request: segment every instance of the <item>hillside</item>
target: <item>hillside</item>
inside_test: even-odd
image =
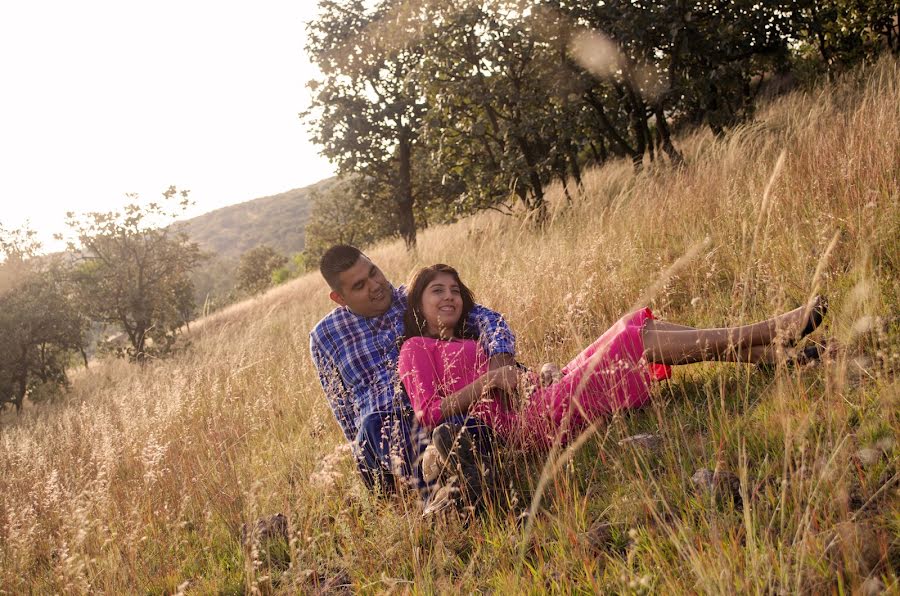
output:
[[[176,222],[173,226],[183,231],[204,249],[226,259],[235,259],[248,250],[262,244],[268,244],[283,254],[288,255],[302,251],[304,244],[304,229],[311,207],[309,200],[311,192],[325,190],[333,183],[333,179],[327,179],[309,186],[224,207],[185,221]]]
[[[559,188],[551,189],[551,222],[542,230],[494,211],[422,232],[415,253],[389,241],[366,251],[396,284],[425,263],[453,263],[481,302],[503,313],[517,334],[517,359],[535,368],[547,360],[564,364],[628,310],[648,304],[661,319],[707,327],[761,320],[822,292],[832,301],[827,319],[813,338],[832,346],[821,365],[764,372],[740,363],[681,366],[643,411],[610,417],[561,450],[539,455],[508,454],[512,507],[497,507],[466,525],[455,519],[423,520],[413,497],[381,502],[364,491],[325,400],[308,353],[308,331],[332,306],[320,276],[309,274],[191,325],[191,347],[173,358],[137,368],[116,360],[78,374],[67,402],[35,408],[0,427],[0,591],[12,593],[596,593],[896,593],[900,574],[900,447],[900,92],[900,62],[888,60],[808,91],[798,91],[758,108],[755,119],[719,138],[702,129],[676,140],[687,162],[680,170],[654,164],[638,174],[623,160],[584,173],[584,188],[569,203]],[[267,552],[242,550],[241,526],[278,511],[288,520],[290,567],[269,566]],[[692,478],[703,469],[733,474],[720,491],[706,492]],[[620,440],[640,432],[659,435],[662,447],[648,450]]]
[[[266,244],[288,257],[303,250],[305,238],[305,227],[311,211],[310,197],[313,192],[324,191],[334,182],[335,178],[329,178],[309,186],[221,208],[188,220],[173,223],[174,228],[183,231],[205,251],[210,254],[210,259],[204,262],[192,275],[195,288],[195,299],[199,308],[204,305],[216,307],[227,301],[235,286],[235,276],[240,256],[256,246]]]

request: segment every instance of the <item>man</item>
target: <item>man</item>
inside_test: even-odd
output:
[[[394,288],[376,265],[356,248],[348,245],[338,245],[330,248],[322,257],[320,271],[331,288],[330,297],[339,306],[321,320],[310,333],[310,348],[313,361],[330,407],[347,440],[352,444],[361,476],[369,489],[386,493],[394,492],[398,481],[406,481],[421,489],[426,488],[418,461],[428,437],[418,428],[410,403],[396,376],[397,359],[403,335],[403,316],[407,307],[405,287]],[[500,314],[477,304],[470,317],[470,324],[478,330],[492,368],[514,364],[514,337]]]

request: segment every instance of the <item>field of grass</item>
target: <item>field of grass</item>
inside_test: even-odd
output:
[[[900,502],[897,441],[900,428],[900,62],[888,59],[843,79],[778,99],[723,140],[701,130],[679,140],[688,164],[682,171],[654,165],[637,175],[624,160],[587,172],[583,191],[569,205],[555,188],[551,223],[540,232],[518,219],[491,213],[422,232],[415,254],[391,242],[367,252],[397,284],[423,263],[445,262],[456,265],[480,302],[504,313],[518,336],[519,360],[536,367],[546,360],[565,362],[630,308],[649,304],[660,318],[701,327],[755,321],[798,305],[818,291],[830,297],[831,311],[816,339],[830,338],[835,349],[822,366],[765,373],[745,365],[714,364],[680,367],[645,410],[613,417],[550,458],[517,458],[524,476],[515,486],[516,508],[497,508],[466,526],[453,519],[423,520],[413,497],[379,502],[363,490],[316,379],[308,352],[308,330],[332,307],[320,276],[309,275],[191,325],[190,347],[173,359],[138,368],[122,362],[99,363],[76,375],[72,392],[63,403],[30,408],[19,419],[4,417],[0,429],[0,593],[67,593],[422,592],[809,593],[900,589]],[[290,568],[269,568],[264,553],[243,553],[240,541],[241,524],[278,511],[288,516]],[[690,478],[700,467],[732,473],[739,479],[738,497],[695,490]],[[657,433],[664,440],[658,452],[618,443],[621,438],[641,432]]]

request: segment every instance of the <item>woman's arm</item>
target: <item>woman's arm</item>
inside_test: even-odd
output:
[[[491,377],[495,371],[489,371],[475,380],[470,384],[446,397],[440,402],[440,410],[443,418],[447,418],[459,414],[467,414],[472,406],[480,401],[491,390]]]
[[[419,338],[410,338],[401,348],[398,366],[400,376],[418,418],[426,426],[433,427],[440,423],[444,418],[458,414],[465,414],[494,388],[506,392],[514,391],[517,383],[517,371],[515,366],[506,366],[487,372],[465,387],[447,396],[441,395],[436,376],[436,367],[428,350]]]
[[[518,382],[518,371],[516,366],[504,366],[493,370],[490,370],[465,387],[444,398],[441,403],[441,412],[444,417],[468,413],[469,409],[487,396],[490,391],[495,389],[507,394],[516,391]]]
[[[419,422],[429,427],[437,426],[441,421],[443,417],[441,410],[441,397],[437,381],[436,363],[432,360],[431,355],[421,337],[413,337],[404,342],[399,353],[398,366],[399,376],[409,398]]]

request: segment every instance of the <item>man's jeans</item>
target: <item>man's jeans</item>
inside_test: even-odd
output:
[[[431,441],[431,431],[419,425],[411,408],[402,408],[391,412],[373,413],[362,418],[355,446],[356,461],[363,481],[370,490],[385,495],[395,493],[399,482],[417,490],[427,499],[432,487],[423,480],[421,458],[425,448]],[[477,419],[456,416],[447,421],[466,426],[473,435],[480,451],[484,452],[493,448],[493,432]]]

